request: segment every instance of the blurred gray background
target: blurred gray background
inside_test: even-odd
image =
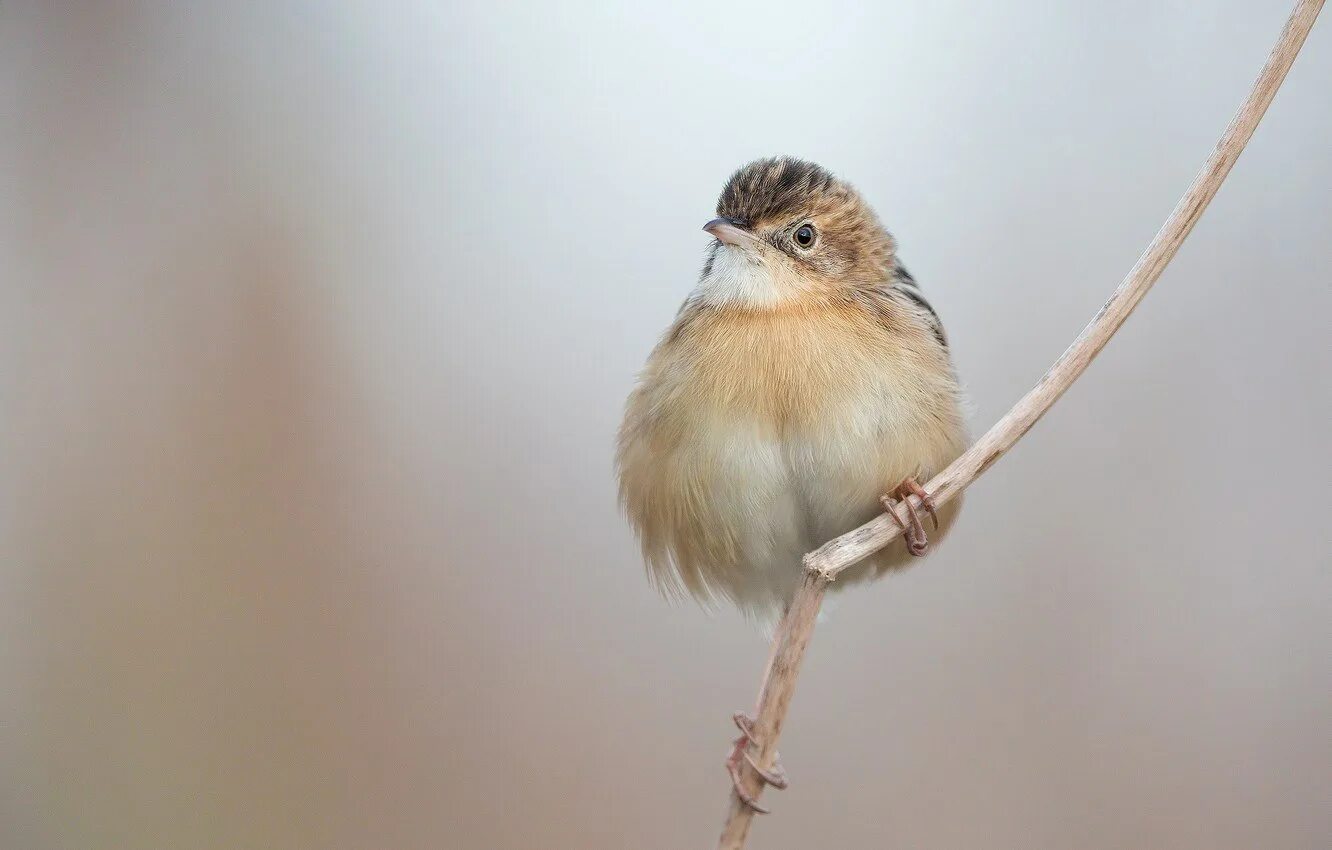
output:
[[[879,210],[948,326],[979,433],[1031,385],[1098,308],[1170,211],[1248,90],[1289,11],[1287,3],[558,3],[3,3],[0,30],[0,845],[9,848],[711,848],[725,805],[729,713],[752,702],[765,638],[733,613],[665,603],[652,593],[613,495],[612,440],[632,377],[698,275],[714,198],[731,169],[754,157],[785,152],[818,160],[859,185]],[[950,542],[913,570],[846,596],[815,636],[781,749],[794,783],[754,829],[753,848],[1321,848],[1332,842],[1332,602],[1327,521],[1328,316],[1332,309],[1332,31],[1323,19],[1228,183],[1143,308],[1051,415],[972,491]]]

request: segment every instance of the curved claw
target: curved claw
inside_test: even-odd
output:
[[[735,724],[740,731],[747,742],[753,743],[752,726],[755,720],[746,713],[738,711],[733,714],[732,719]]]
[[[745,805],[758,814],[769,814],[770,810],[761,804],[744,789],[742,777],[737,763],[728,761],[727,766],[737,798]]]
[[[772,768],[768,769],[762,768],[748,751],[749,744],[756,743],[752,729],[754,720],[743,712],[736,712],[732,719],[742,734],[734,743],[732,752],[725,765],[731,778],[737,797],[744,804],[758,814],[767,814],[770,810],[763,806],[750,794],[745,790],[740,765],[741,760],[748,764],[765,783],[780,790],[788,787],[789,782],[779,758],[775,756]]]
[[[930,516],[935,530],[940,526],[932,497],[912,478],[906,478],[892,493],[881,496],[881,501],[886,511],[903,531],[908,550],[913,556],[922,556],[927,552],[929,543],[918,513],[914,505],[908,497],[913,494],[920,500],[921,505]],[[904,504],[908,521],[899,516],[896,509],[899,504]]]
[[[931,517],[933,528],[937,531],[939,527],[939,523],[935,505],[931,496],[914,478],[908,478],[900,486],[905,488],[912,494],[918,497],[922,506]]]
[[[905,499],[895,499],[889,495],[885,495],[880,498],[887,513],[904,533],[904,537],[909,553],[915,556],[923,556],[928,549],[928,541],[916,510],[910,501]],[[905,509],[909,520],[905,520],[896,512],[899,504],[905,505]]]
[[[751,755],[746,751],[741,754],[752,769],[769,785],[780,790],[786,789],[789,784],[785,771],[779,760],[775,759],[771,769],[765,769],[759,766]]]

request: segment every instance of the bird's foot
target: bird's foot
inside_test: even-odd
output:
[[[748,752],[749,745],[756,742],[753,736],[752,728],[754,720],[742,712],[738,712],[733,715],[733,720],[742,733],[740,737],[735,740],[732,751],[726,762],[726,768],[731,777],[736,794],[743,804],[759,814],[766,814],[770,812],[751,795],[744,788],[740,766],[742,761],[748,764],[765,783],[779,789],[785,789],[788,785],[787,777],[778,757],[774,755],[773,766],[769,769],[762,768]]]
[[[909,552],[915,556],[922,556],[928,551],[928,541],[923,525],[915,508],[908,497],[914,495],[918,497],[922,506],[931,518],[933,527],[936,531],[939,525],[936,511],[931,497],[913,477],[908,477],[890,493],[882,496],[881,500],[887,512],[903,531]],[[904,521],[895,510],[898,504],[904,504],[908,519]]]

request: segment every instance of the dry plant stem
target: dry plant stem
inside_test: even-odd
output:
[[[980,439],[925,487],[939,507],[961,492],[1013,446],[1065,392],[1109,341],[1170,262],[1240,155],[1288,72],[1323,4],[1323,0],[1299,0],[1251,92],[1202,169],[1156,236],[1112,296],[1037,385]],[[805,651],[827,586],[842,572],[898,537],[908,519],[903,509],[901,525],[885,514],[827,543],[804,557],[806,574],[774,639],[776,649],[754,725],[754,761],[765,769],[771,766]],[[754,813],[733,791],[728,814],[718,845],[719,850],[738,850],[744,846]],[[756,799],[763,791],[760,776],[747,764],[741,769],[744,789]],[[918,497],[911,496],[917,509],[921,507]]]

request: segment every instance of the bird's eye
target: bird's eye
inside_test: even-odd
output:
[[[797,245],[802,248],[808,248],[813,245],[816,237],[815,229],[810,224],[805,224],[798,228],[794,234],[794,239]]]

